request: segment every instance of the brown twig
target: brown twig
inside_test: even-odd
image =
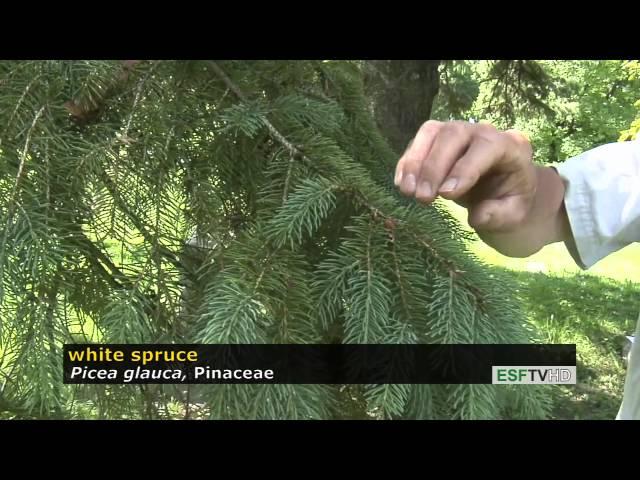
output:
[[[92,102],[92,105],[83,105],[75,99],[68,100],[64,105],[74,121],[80,124],[85,124],[96,119],[102,111],[105,101],[114,91],[117,86],[126,82],[135,68],[143,60],[125,60],[121,62],[121,67],[109,85],[98,99]]]

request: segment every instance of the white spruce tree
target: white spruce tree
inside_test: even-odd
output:
[[[399,196],[391,183],[397,155],[376,125],[361,63],[340,61],[0,61],[0,397],[0,416],[60,418],[164,418],[190,414],[196,401],[209,418],[254,419],[320,419],[355,417],[371,413],[383,418],[487,419],[498,418],[544,418],[550,408],[547,389],[481,385],[384,385],[360,386],[292,385],[216,385],[196,389],[165,385],[62,385],[61,350],[63,343],[501,343],[528,343],[536,339],[512,294],[512,287],[494,273],[490,274],[465,250],[465,231],[439,206],[423,207]]]

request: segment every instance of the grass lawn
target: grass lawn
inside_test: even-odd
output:
[[[621,358],[624,336],[634,331],[640,308],[640,244],[631,245],[607,257],[586,272],[577,267],[562,243],[550,245],[527,259],[512,259],[499,254],[478,239],[470,243],[470,250],[492,268],[503,270],[512,277],[524,304],[528,317],[540,330],[547,343],[576,343],[578,358],[578,384],[570,387],[554,387],[556,395],[552,419],[614,419],[620,404],[626,371]],[[442,203],[466,226],[466,210],[450,202]]]

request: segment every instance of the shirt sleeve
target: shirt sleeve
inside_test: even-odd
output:
[[[585,152],[554,167],[566,184],[565,205],[579,258],[576,259],[583,269],[589,268],[608,255],[632,243],[640,240],[640,140],[607,144]]]

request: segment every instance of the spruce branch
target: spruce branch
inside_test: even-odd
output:
[[[170,417],[167,402],[183,401],[185,417],[195,418],[202,402],[210,406],[212,418],[328,418],[335,395],[331,386],[226,386],[176,393],[164,388],[86,387],[67,397],[66,386],[57,391],[49,379],[59,379],[59,344],[82,330],[86,339],[117,343],[204,341],[218,343],[313,343],[320,340],[406,344],[447,340],[484,343],[525,343],[530,339],[521,312],[499,293],[503,286],[468,255],[455,222],[437,207],[422,209],[396,196],[389,174],[396,155],[376,124],[366,77],[368,64],[361,62],[203,62],[184,65],[153,62],[118,83],[118,62],[0,62],[0,81],[7,80],[0,99],[0,115],[11,128],[0,133],[5,161],[1,174],[2,220],[6,221],[14,181],[33,116],[43,103],[49,104],[33,129],[15,201],[6,245],[0,378],[0,417],[53,416],[58,404],[70,417]],[[380,384],[347,391],[358,404],[384,418],[410,415],[435,418],[498,418],[505,414],[545,415],[540,395],[529,389],[496,399],[492,388]],[[100,106],[109,119],[83,129],[72,128],[62,103],[70,98],[88,112]],[[192,227],[198,240],[211,239],[216,248],[184,245],[185,229]],[[518,95],[534,93],[523,75],[520,90],[514,83],[508,91]],[[386,77],[373,86],[396,82],[397,74],[376,65]],[[53,269],[59,264],[72,270],[57,280]],[[107,293],[106,297],[87,302],[82,296]],[[105,95],[115,77],[115,97]]]
[[[282,201],[283,206],[287,200],[292,171],[293,171],[294,157],[293,153],[290,151],[290,157],[288,163],[287,170],[283,192]]]
[[[101,169],[101,179],[107,189],[122,212],[131,220],[135,227],[139,230],[145,241],[152,245],[155,244],[154,239],[154,235],[150,233],[143,221],[130,209],[123,198],[119,194],[115,183],[104,169]],[[186,270],[184,266],[171,250],[158,243],[157,247],[159,252],[164,257],[173,265],[177,268],[183,271]]]
[[[39,414],[29,409],[15,404],[10,401],[3,396],[0,391],[0,413],[5,412],[14,415],[18,419],[38,419],[43,420],[50,419],[50,416],[46,414]]]
[[[36,82],[38,80],[42,77],[42,74],[38,74],[28,83],[23,92],[19,98],[13,111],[6,125],[4,125],[4,130],[7,132],[21,106],[29,92],[33,86]],[[2,139],[0,137],[0,145]]]
[[[45,109],[46,105],[43,105],[37,112],[27,133],[24,145],[20,157],[20,162],[12,191],[8,203],[8,207],[7,218],[0,247],[0,303],[2,302],[4,294],[3,280],[4,274],[4,268],[6,245],[8,237],[9,227],[13,219],[15,213],[16,201],[21,181],[25,173],[25,167],[31,139],[32,133],[38,121]]]
[[[427,249],[435,260],[445,268],[451,277],[457,277],[465,273],[457,267],[453,261],[442,256],[432,244],[430,240],[421,233],[417,232],[410,226],[402,226],[408,229],[418,243]],[[274,138],[278,142],[291,153],[293,160],[294,156],[300,158],[310,165],[314,165],[311,160],[282,134],[277,129],[268,119],[264,119],[264,123]],[[386,225],[403,225],[400,220],[382,212],[379,208],[369,202],[362,192],[352,187],[352,191],[364,206],[370,210],[374,218],[378,219]],[[215,61],[208,61],[207,64],[225,84],[241,101],[247,101],[247,96],[229,77]],[[483,305],[482,293],[476,288],[471,285],[466,285],[474,295],[479,305]]]
[[[387,228],[387,222],[385,222],[385,227],[389,230],[390,246],[394,264],[394,270],[397,280],[397,284],[400,292],[401,302],[406,318],[411,318],[410,311],[408,305],[404,284],[404,283],[400,269],[400,263],[397,255],[395,237],[395,233],[393,228]]]
[[[266,117],[263,121],[265,125],[274,138],[293,155],[301,158],[307,162],[311,163],[311,160],[284,136]],[[242,91],[227,75],[215,61],[207,61],[207,64],[225,84],[231,91],[235,93],[238,98],[244,102],[248,101],[247,96]]]
[[[78,243],[86,259],[97,268],[97,269],[114,288],[123,289],[130,285],[131,281],[111,260],[103,251],[99,248],[80,230],[73,237]],[[108,269],[105,268],[105,264]]]
[[[45,314],[46,323],[45,327],[49,351],[53,357],[59,357],[58,347],[55,336],[55,313],[58,301],[58,294],[61,281],[62,265],[62,261],[57,261],[56,270],[52,284],[44,296],[44,299],[47,304]],[[62,396],[62,387],[60,383],[54,381],[52,385],[52,393],[56,403],[53,410],[55,417],[63,417],[61,405],[57,403]]]
[[[35,326],[37,319],[36,315],[31,316],[29,325],[27,329],[28,334],[22,343],[10,369],[9,372],[5,373],[0,370],[0,374],[4,375],[4,381],[0,390],[0,400],[1,400],[9,383],[16,380],[14,379],[13,374],[18,365],[22,364],[27,353],[28,353],[29,349],[33,347],[36,333]]]

